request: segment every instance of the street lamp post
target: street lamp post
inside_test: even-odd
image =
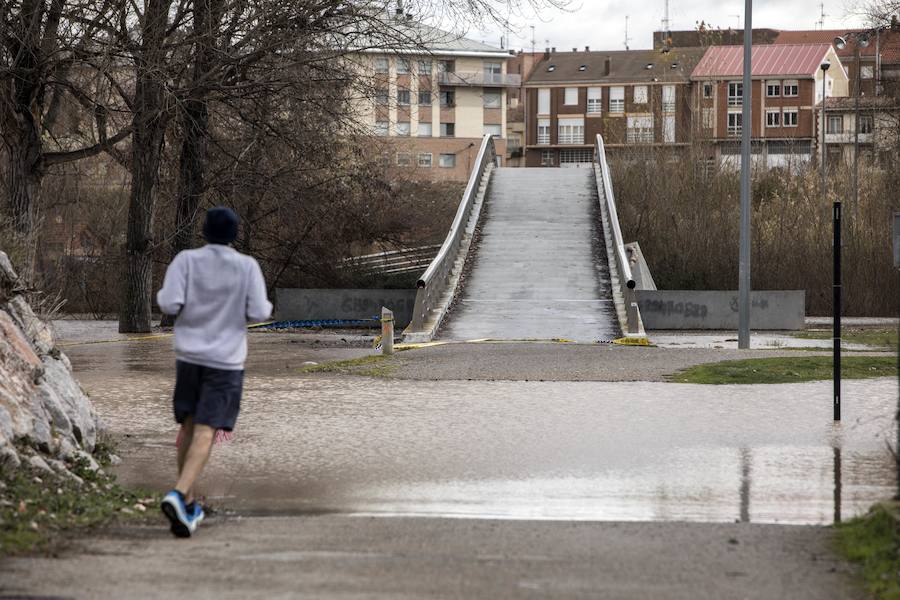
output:
[[[858,210],[859,201],[858,196],[859,147],[860,92],[861,80],[860,48],[864,48],[868,46],[869,42],[869,37],[868,32],[851,32],[843,36],[839,36],[834,39],[834,46],[840,50],[845,48],[848,40],[852,37],[855,42],[854,47],[854,51],[856,70],[856,84],[854,106],[854,147],[853,170],[853,203],[851,207],[851,213]]]
[[[742,101],[742,121],[740,200],[741,204],[740,225],[739,270],[739,315],[738,348],[743,349],[750,349],[751,269],[750,237],[751,233],[751,204],[750,200],[751,184],[752,82],[752,0],[745,0],[744,28]]]
[[[830,66],[830,62],[827,59],[821,63],[820,67],[823,73],[822,78],[822,103],[820,120],[821,124],[820,163],[821,190],[823,198],[827,199],[826,176],[826,88],[827,72]]]

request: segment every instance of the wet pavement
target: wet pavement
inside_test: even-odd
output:
[[[618,337],[618,323],[612,298],[605,248],[600,227],[600,211],[593,171],[589,169],[500,169],[494,170],[484,210],[483,222],[471,272],[467,275],[462,293],[440,334],[442,338],[460,340],[487,338],[498,339],[545,339],[562,338],[580,341],[610,340]]]
[[[844,385],[844,423],[832,425],[830,382],[767,386],[701,386],[659,383],[392,380],[297,374],[294,367],[306,361],[368,352],[358,348],[310,348],[286,334],[254,334],[243,407],[234,442],[218,446],[201,488],[219,506],[247,515],[328,513],[602,521],[682,521],[822,524],[864,512],[872,503],[892,496],[895,483],[894,465],[885,445],[894,438],[893,414],[898,392],[896,380],[851,381]],[[172,378],[169,340],[67,347],[77,374],[108,427],[122,439],[120,476],[125,483],[164,489],[171,484],[176,429],[169,414]]]

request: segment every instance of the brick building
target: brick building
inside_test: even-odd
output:
[[[825,76],[825,97],[846,97],[848,93],[847,75],[835,50],[828,44],[783,44],[752,46],[753,120],[751,134],[754,144],[753,152],[759,161],[770,167],[806,162],[813,158],[817,136],[815,108],[822,98],[822,71],[819,66],[827,59],[831,65]],[[715,46],[709,48],[691,75],[696,110],[698,139],[710,142],[710,157],[724,164],[739,165],[742,128],[743,84],[743,49],[738,46]]]
[[[403,23],[409,38],[416,41],[410,47],[389,51],[366,52],[363,62],[373,86],[374,103],[370,98],[360,108],[362,119],[384,142],[386,163],[398,176],[412,179],[466,181],[484,134],[495,135],[498,155],[502,161],[506,154],[506,121],[507,89],[520,86],[521,76],[507,73],[509,52],[417,23]]]
[[[691,73],[705,52],[704,48],[679,48],[668,51],[646,50],[599,52],[584,51],[562,52],[546,51],[525,84],[525,162],[527,166],[577,166],[591,162],[595,136],[602,133],[608,148],[613,149],[636,145],[674,147],[687,145],[692,141]]]

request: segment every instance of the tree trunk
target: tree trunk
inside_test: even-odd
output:
[[[170,0],[148,0],[144,17],[141,56],[138,62],[132,137],[132,176],[127,227],[124,288],[119,317],[119,333],[147,332],[151,330],[151,317],[153,230],[155,206],[155,193],[167,120],[164,109],[165,54],[163,48]]]

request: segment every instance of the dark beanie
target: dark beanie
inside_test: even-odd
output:
[[[203,236],[208,242],[218,244],[229,244],[235,240],[238,232],[239,218],[235,212],[229,208],[220,206],[212,208],[207,211],[205,222],[203,226]]]

